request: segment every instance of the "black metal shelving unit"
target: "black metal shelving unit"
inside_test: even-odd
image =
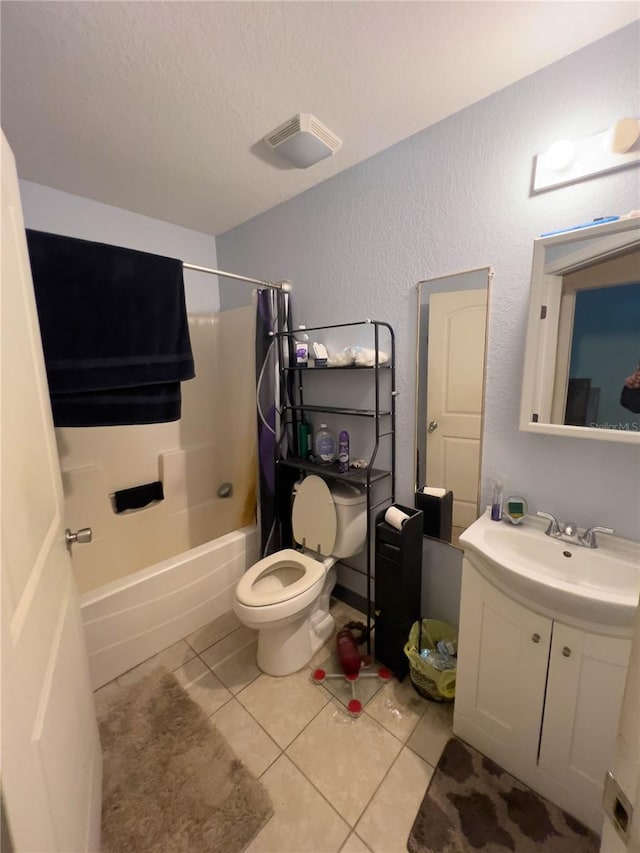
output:
[[[346,473],[339,473],[337,462],[330,465],[320,464],[296,455],[279,458],[277,464],[289,470],[318,475],[328,480],[341,480],[364,489],[366,496],[367,523],[366,546],[367,619],[367,651],[371,652],[370,635],[372,624],[372,596],[373,537],[374,521],[371,514],[384,504],[395,503],[395,469],[396,465],[395,422],[396,413],[395,334],[390,324],[381,321],[365,320],[355,322],[305,328],[306,332],[319,332],[351,327],[370,326],[373,332],[372,348],[375,352],[375,363],[371,366],[311,367],[289,364],[292,348],[285,344],[299,334],[301,330],[276,332],[280,373],[281,399],[288,401],[281,407],[281,431],[289,431],[289,446],[297,450],[297,425],[301,414],[322,413],[368,419],[372,421],[374,434],[374,445],[365,468],[351,469]],[[344,371],[360,372],[373,379],[374,408],[328,406],[304,403],[304,375],[323,373],[328,383],[330,374],[335,379]],[[383,329],[388,334],[390,354],[389,362],[379,364],[380,334]],[[372,486],[385,480],[389,480],[389,494],[376,503],[372,504]],[[388,468],[375,468],[374,464],[383,441],[389,441],[388,454],[390,461]]]

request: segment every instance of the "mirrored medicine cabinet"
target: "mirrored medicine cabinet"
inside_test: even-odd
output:
[[[640,443],[640,408],[625,395],[624,406],[620,399],[626,379],[640,369],[640,219],[626,219],[538,238],[534,242],[527,333],[521,402],[520,430],[525,431],[628,443]]]

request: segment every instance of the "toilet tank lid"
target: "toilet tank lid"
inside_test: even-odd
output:
[[[331,493],[334,503],[344,505],[356,505],[366,503],[366,493],[360,489],[348,483],[342,481],[338,481],[333,484],[331,488]]]

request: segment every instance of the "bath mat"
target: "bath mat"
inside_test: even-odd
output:
[[[199,706],[192,701],[173,675],[160,668],[131,686],[118,692],[101,716],[100,725],[104,770],[102,828],[102,852],[108,853],[240,853],[271,816],[273,811],[268,795],[262,785],[239,760]]]
[[[484,853],[589,853],[598,853],[599,841],[596,835],[558,807],[541,797],[489,759],[457,739],[453,738],[448,741],[430,783],[410,833],[407,848],[412,853],[472,853],[480,850]]]

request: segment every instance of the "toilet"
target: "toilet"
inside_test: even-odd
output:
[[[236,587],[233,605],[236,615],[243,624],[258,631],[257,664],[263,672],[276,676],[284,676],[300,670],[333,634],[334,621],[329,612],[330,595],[336,582],[335,564],[337,559],[356,555],[364,547],[366,536],[366,494],[345,482],[337,481],[330,487],[320,476],[310,475],[293,487],[292,525],[294,538],[303,550],[285,549],[263,558],[245,573]]]

